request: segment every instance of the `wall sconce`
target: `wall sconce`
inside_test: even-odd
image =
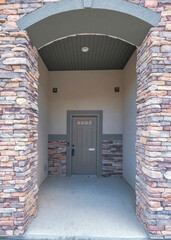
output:
[[[58,88],[53,88],[53,91],[51,92],[56,93],[58,92]]]
[[[119,87],[115,87],[114,90],[115,92],[119,92],[120,90],[120,88]]]

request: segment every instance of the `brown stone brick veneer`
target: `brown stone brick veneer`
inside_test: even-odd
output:
[[[37,186],[36,168],[37,166],[37,110],[37,89],[38,85],[37,56],[37,52],[32,45],[26,32],[19,30],[16,21],[22,16],[31,12],[45,4],[50,4],[59,0],[31,0],[27,1],[19,0],[0,0],[0,115],[0,193],[0,214],[1,220],[0,231],[0,235],[14,235],[23,234],[29,221],[36,214]],[[152,28],[142,45],[138,48],[137,61],[137,138],[136,142],[137,162],[136,191],[137,215],[139,219],[145,227],[151,238],[171,239],[171,226],[170,222],[171,208],[171,106],[171,62],[171,40],[171,4],[170,0],[127,0],[133,3],[141,5],[161,14],[162,18],[157,27]]]
[[[171,37],[170,33],[171,27],[171,2],[168,0],[161,1],[147,0],[146,5],[162,15],[161,21],[156,28],[152,28],[141,47],[138,48],[137,55],[137,129],[137,135],[136,144],[137,160],[136,193],[136,209],[138,218],[142,222],[150,237],[157,239],[171,239],[171,155],[171,67]]]
[[[115,175],[122,175],[122,160],[123,154],[122,145],[122,140],[103,140],[102,145],[102,176],[106,176],[104,177]]]
[[[18,235],[23,234],[28,223],[36,213],[37,207],[37,192],[38,192],[36,171],[37,167],[37,133],[38,111],[37,103],[38,97],[38,72],[37,59],[38,55],[36,49],[32,46],[27,33],[18,29],[15,20],[18,19],[17,10],[18,6],[4,6],[0,5],[0,30],[3,31],[0,35],[0,235]]]
[[[66,175],[66,160],[67,148],[67,144],[65,140],[60,140],[58,141],[49,141],[48,144],[48,172],[49,176],[54,176],[59,175],[61,174]]]
[[[115,175],[122,175],[122,140],[103,140],[102,147],[102,176],[106,176],[104,177]],[[65,140],[60,140],[56,141],[49,141],[48,144],[48,170],[49,176],[66,175],[66,162],[67,148],[67,144]]]

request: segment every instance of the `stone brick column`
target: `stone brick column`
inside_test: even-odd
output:
[[[37,51],[31,44],[26,32],[20,31],[16,25],[16,21],[19,17],[16,10],[21,8],[21,4],[12,4],[10,5],[0,5],[0,91],[0,220],[0,235],[19,235],[23,234],[29,221],[36,213],[37,191],[38,191],[37,184],[36,170],[37,166],[37,132],[38,110],[37,106],[38,94],[38,80]],[[0,3],[3,4],[3,0]]]
[[[152,28],[150,32],[140,48],[138,49],[137,58],[137,80],[138,84],[137,99],[137,110],[138,114],[137,119],[137,140],[136,144],[137,158],[137,174],[136,178],[137,182],[136,191],[137,216],[145,227],[151,238],[156,239],[171,239],[171,165],[171,67],[171,43],[170,39],[171,21],[171,7],[170,0],[161,1],[146,0],[146,7],[152,8],[152,10],[161,13],[162,19],[158,26],[159,27]]]

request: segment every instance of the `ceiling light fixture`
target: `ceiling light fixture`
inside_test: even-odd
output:
[[[89,51],[89,48],[87,47],[83,47],[82,46],[81,51],[85,53]]]

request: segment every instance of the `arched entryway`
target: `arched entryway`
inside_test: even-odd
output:
[[[37,10],[18,20],[17,23],[21,29],[26,29],[34,45],[38,49],[56,40],[73,34],[88,33],[98,33],[113,36],[136,46],[140,46],[145,37],[152,26],[156,26],[160,20],[161,16],[150,10],[142,7],[138,5],[120,0],[114,1],[102,1],[91,0],[89,1],[75,0],[71,2],[65,0],[42,7]]]
[[[37,148],[36,144],[37,136],[37,116],[38,112],[37,105],[38,102],[37,87],[38,70],[37,65],[37,52],[32,46],[32,44],[40,51],[49,46],[57,39],[65,37],[72,34],[84,33],[103,34],[113,36],[127,42],[128,45],[141,46],[138,50],[137,65],[137,80],[138,84],[137,95],[137,136],[136,140],[137,160],[136,192],[137,202],[137,216],[147,229],[151,236],[162,238],[167,234],[167,226],[169,222],[164,205],[168,206],[165,188],[167,188],[167,182],[170,178],[168,166],[159,164],[161,160],[166,162],[169,157],[168,149],[165,144],[169,135],[169,125],[163,128],[159,116],[165,122],[162,107],[166,105],[163,96],[167,95],[167,87],[157,82],[158,78],[168,78],[167,71],[162,73],[160,66],[156,67],[153,61],[157,61],[158,53],[164,53],[168,50],[167,44],[158,49],[153,38],[155,34],[155,30],[151,30],[147,38],[146,36],[151,27],[156,26],[162,17],[154,12],[135,4],[119,0],[111,2],[107,1],[97,1],[61,1],[42,7],[23,17],[16,22],[21,29],[19,31],[16,24],[13,30],[7,29],[8,34],[6,40],[17,46],[12,50],[15,54],[3,56],[4,71],[1,73],[1,77],[6,81],[4,89],[8,92],[15,89],[17,93],[17,98],[7,103],[8,107],[4,107],[3,112],[4,116],[12,111],[9,106],[14,105],[14,115],[15,122],[11,128],[14,130],[9,133],[9,137],[13,136],[15,148],[10,152],[1,152],[5,160],[9,156],[15,159],[11,174],[12,178],[16,181],[14,187],[14,192],[8,193],[9,201],[16,196],[19,202],[14,208],[10,203],[9,213],[16,217],[15,224],[11,223],[11,228],[4,227],[2,234],[23,234],[29,220],[35,215],[37,195],[36,175],[37,159]],[[156,149],[158,138],[161,138],[161,145]],[[156,197],[156,191],[163,186],[158,195]],[[163,221],[158,220],[159,213]],[[17,113],[22,117],[17,120]],[[160,35],[157,43],[160,45]],[[168,56],[158,54],[163,58]],[[6,193],[3,190],[2,197]],[[13,79],[12,83],[7,81]],[[23,30],[27,30],[28,35]],[[9,138],[5,134],[4,138]],[[18,137],[23,138],[18,141]],[[160,112],[160,115],[155,114]]]

